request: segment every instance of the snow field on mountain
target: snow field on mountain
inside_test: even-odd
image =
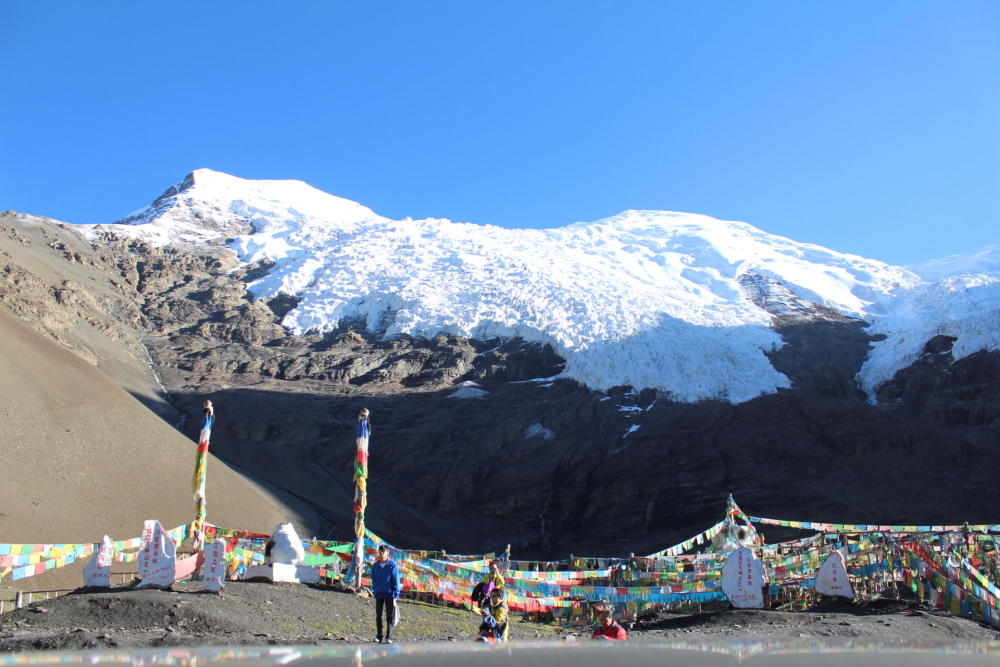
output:
[[[963,255],[954,255],[930,260],[906,267],[911,271],[922,277],[926,282],[933,282],[953,276],[969,274],[979,274],[996,275],[1000,274],[1000,245],[991,245]]]
[[[928,284],[921,284],[891,300],[886,305],[887,314],[874,318],[871,333],[885,333],[887,339],[877,343],[859,373],[860,386],[872,397],[877,386],[891,379],[897,371],[910,365],[919,358],[927,341],[938,334],[957,338],[952,348],[952,357],[957,360],[983,349],[990,350],[1000,349],[1000,271],[993,274],[973,273],[963,274]]]
[[[568,359],[566,374],[598,389],[624,384],[662,387],[683,400],[731,396],[740,401],[787,384],[787,380],[770,366],[762,351],[780,344],[780,340],[768,327],[768,315],[740,297],[738,285],[712,268],[682,276],[687,267],[676,257],[666,256],[662,263],[629,252],[623,261],[614,239],[568,240],[551,231],[499,229],[437,220],[407,221],[369,220],[358,230],[320,224],[277,226],[253,221],[259,233],[239,238],[232,246],[245,262],[276,258],[278,265],[250,289],[257,298],[283,292],[299,296],[303,302],[285,317],[284,324],[296,332],[331,329],[342,318],[365,317],[370,328],[394,335],[432,336],[444,332],[481,339],[518,336],[552,345]],[[740,337],[732,334],[734,324],[749,332]],[[664,289],[665,284],[679,285],[681,289]]]
[[[615,386],[656,387],[685,402],[715,397],[740,402],[789,384],[764,355],[782,344],[767,313],[746,297],[740,277],[759,274],[779,283],[756,283],[773,294],[773,304],[806,299],[873,322],[890,338],[876,345],[859,378],[869,391],[916,357],[928,331],[961,331],[955,353],[982,344],[993,350],[1000,345],[981,311],[1000,302],[987,276],[983,284],[927,284],[909,270],[772,235],[744,223],[723,221],[700,215],[657,211],[626,211],[610,218],[553,229],[510,229],[436,219],[392,221],[354,202],[330,195],[297,181],[249,181],[208,170],[198,170],[151,206],[126,218],[115,230],[162,244],[179,241],[202,243],[225,236],[243,263],[272,260],[276,266],[249,288],[256,299],[285,293],[301,299],[282,323],[296,333],[334,329],[342,318],[364,318],[372,331],[430,337],[442,332],[482,339],[517,336],[551,345],[568,360],[564,374],[598,390]],[[962,265],[952,257],[949,267]]]

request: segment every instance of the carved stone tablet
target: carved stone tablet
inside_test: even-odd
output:
[[[91,559],[84,569],[84,586],[89,587],[109,588],[112,568],[113,544],[110,536],[104,535],[101,542],[97,546]]]
[[[725,595],[733,606],[739,608],[762,608],[764,604],[762,588],[765,583],[763,566],[750,549],[744,547],[736,550],[730,554],[723,568],[722,577],[722,588]]]
[[[853,599],[854,595],[853,588],[849,580],[843,555],[840,551],[833,551],[824,561],[820,568],[816,578],[815,590],[819,593],[834,596],[840,596]]]
[[[141,581],[135,588],[168,588],[175,582],[176,562],[176,546],[171,538],[166,533],[158,521],[146,521],[153,524],[152,534],[147,542],[145,528],[143,534],[143,546],[139,556]]]
[[[226,545],[225,541],[217,539],[205,547],[205,559],[203,567],[203,590],[213,591],[216,592],[221,591],[225,583],[226,567],[225,555],[226,551]]]

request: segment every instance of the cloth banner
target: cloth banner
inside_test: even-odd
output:
[[[214,410],[210,401],[205,401],[204,416],[202,427],[199,436],[194,472],[192,480],[192,489],[194,493],[195,507],[195,518],[192,530],[194,551],[198,551],[203,548],[205,539],[204,530],[204,525],[207,515],[206,487],[207,469],[207,457],[214,418]]]

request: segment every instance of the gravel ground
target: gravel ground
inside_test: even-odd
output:
[[[176,584],[173,591],[116,589],[98,592],[79,591],[61,598],[40,602],[0,617],[0,652],[63,649],[238,645],[257,644],[320,644],[326,642],[369,643],[374,633],[374,601],[326,587],[229,581],[222,596],[201,592],[199,583]],[[697,614],[663,614],[646,616],[639,621],[630,638],[634,641],[751,638],[795,639],[810,638],[862,638],[916,641],[999,640],[1000,633],[978,622],[953,617],[910,603],[887,603],[863,606],[845,602],[828,604],[807,612],[786,612],[767,610],[730,610]],[[394,633],[397,642],[471,641],[477,632],[477,613],[401,599],[401,620]],[[514,621],[511,630],[511,640],[589,638],[589,630]]]
[[[374,601],[330,588],[304,585],[245,582],[228,582],[222,596],[200,591],[200,583],[176,583],[172,591],[115,589],[98,592],[79,591],[0,616],[0,651],[120,647],[190,646],[232,644],[306,644],[327,641],[369,642],[374,635]],[[395,638],[403,642],[445,640],[472,641],[478,630],[478,613],[406,600],[399,600],[401,621],[394,631]],[[513,623],[510,634],[513,639],[552,638],[558,629],[542,624]]]
[[[713,613],[695,614],[660,614],[639,621],[634,637],[662,639],[666,637],[681,638],[693,636],[701,638],[734,637],[763,637],[789,639],[802,638],[855,638],[892,639],[912,641],[965,640],[999,640],[1000,632],[978,621],[951,616],[920,603],[887,600],[874,603],[830,602],[816,606],[807,611],[788,612],[750,609],[742,610],[732,609]]]

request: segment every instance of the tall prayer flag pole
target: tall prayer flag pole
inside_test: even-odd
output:
[[[363,571],[364,556],[365,512],[367,503],[366,484],[368,473],[368,448],[371,431],[368,408],[362,408],[359,414],[356,441],[357,448],[353,479],[356,485],[354,504],[356,542],[354,556],[355,573],[354,578],[356,587],[360,590]]]
[[[204,525],[207,514],[206,492],[207,455],[212,426],[214,419],[214,409],[211,401],[207,400],[204,403],[204,421],[200,432],[194,472],[192,483],[194,494],[196,517],[192,527],[193,547],[195,551],[200,551],[204,543]]]

